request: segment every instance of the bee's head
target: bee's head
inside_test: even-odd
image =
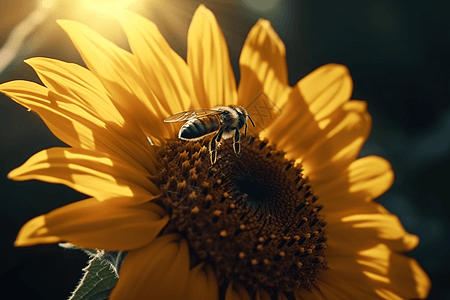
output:
[[[240,106],[236,107],[240,110],[246,120],[248,118],[251,122],[253,126],[254,128],[255,126],[255,125],[251,117],[248,113],[246,109],[244,107]]]
[[[238,111],[243,117],[245,121],[246,124],[246,118],[250,119],[251,122],[254,127],[255,127],[255,125],[253,121],[245,108],[241,106],[231,106],[234,110]]]
[[[243,125],[245,128],[244,135],[245,136],[246,136],[247,130],[247,118],[250,120],[254,128],[255,126],[255,125],[252,119],[245,108],[241,106],[234,106],[233,108],[237,111],[242,115],[242,120],[243,124],[241,123],[240,127],[238,128],[242,128]]]

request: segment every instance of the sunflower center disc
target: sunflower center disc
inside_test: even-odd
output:
[[[321,271],[326,268],[325,251],[326,246],[325,223],[319,213],[322,207],[314,203],[317,199],[298,166],[284,158],[284,153],[277,151],[266,142],[254,137],[241,138],[241,152],[239,156],[234,153],[231,139],[223,141],[218,150],[218,160],[212,167],[207,147],[209,138],[194,142],[188,142],[180,140],[170,140],[160,151],[162,163],[158,178],[153,179],[160,187],[162,194],[157,203],[164,207],[170,216],[170,220],[163,233],[177,232],[187,239],[190,249],[191,267],[203,261],[210,263],[215,270],[219,286],[225,286],[232,280],[239,282],[253,293],[258,287],[262,287],[271,294],[277,291],[291,292],[300,288],[309,289]]]

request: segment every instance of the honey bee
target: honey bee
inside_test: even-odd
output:
[[[177,113],[165,119],[164,122],[173,122],[186,121],[179,131],[178,138],[183,140],[194,141],[199,140],[209,135],[215,134],[209,144],[209,148],[211,164],[215,163],[217,159],[217,144],[224,140],[234,136],[233,147],[235,153],[240,154],[240,129],[245,126],[244,137],[246,136],[247,130],[247,117],[255,128],[255,124],[243,106],[219,106],[213,109],[207,109],[193,110]]]

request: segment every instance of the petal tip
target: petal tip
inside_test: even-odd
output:
[[[337,63],[329,63],[323,66],[327,69],[327,71],[331,72],[335,71],[333,72],[341,73],[342,75],[346,75],[350,76],[350,72],[347,66]]]
[[[14,169],[12,170],[7,174],[7,178],[11,180],[16,180],[17,175],[16,172],[17,174],[16,170],[18,169]]]
[[[32,246],[34,245],[30,245],[30,244],[19,241],[16,241],[13,243],[14,247],[25,247]]]
[[[32,61],[37,57],[31,57],[33,58],[28,58],[22,61],[25,63],[31,66]]]
[[[407,249],[410,250],[415,249],[418,245],[420,241],[418,236],[416,235],[407,233],[403,238],[403,244],[406,245]]]
[[[16,238],[14,242],[14,246],[18,247],[31,246],[39,243],[39,239],[36,237],[39,235],[38,232],[41,234],[46,233],[45,226],[45,215],[41,215],[34,218],[25,223],[19,231]]]
[[[200,4],[196,10],[193,16],[193,20],[197,19],[201,19],[202,26],[204,26],[205,21],[208,22],[217,22],[216,18],[213,12],[203,4]]]
[[[57,22],[56,23],[62,27],[66,26],[72,22],[75,22],[71,20],[59,19],[55,21]]]
[[[80,28],[80,26],[84,26],[84,25],[76,21],[72,20],[58,19],[60,20],[56,20],[57,24],[66,32],[76,31],[78,27],[79,30]]]
[[[45,60],[49,61],[53,61],[53,59],[41,57],[30,57],[32,58],[25,59],[23,62],[25,63],[34,69],[34,68],[38,66],[40,62],[44,62]]]
[[[262,18],[260,18],[259,20],[258,18],[257,24],[266,29],[272,29],[272,26],[270,21],[266,19]]]
[[[207,8],[204,4],[200,4],[196,10],[194,16],[197,13],[203,13],[212,14],[211,10]]]
[[[254,28],[259,28],[266,33],[272,42],[278,47],[278,52],[279,50],[282,55],[285,55],[285,47],[284,43],[279,36],[273,27],[270,21],[266,19],[260,18],[255,25]]]
[[[21,239],[17,238],[14,242],[14,244],[13,242],[14,247],[22,247],[33,246],[34,244],[29,242],[27,239]]]

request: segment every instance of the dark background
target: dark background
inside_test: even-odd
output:
[[[410,255],[416,258],[431,278],[432,287],[429,299],[450,299],[449,226],[450,204],[448,200],[450,157],[450,1],[385,0],[369,1],[276,1],[272,9],[267,11],[257,11],[247,4],[252,0],[234,1],[203,1],[215,14],[226,36],[234,69],[238,71],[238,57],[247,33],[260,16],[269,20],[286,45],[289,76],[291,85],[319,66],[331,62],[345,64],[349,69],[354,81],[354,99],[366,100],[373,120],[372,133],[360,156],[372,154],[383,156],[392,163],[396,178],[393,187],[378,200],[388,209],[399,216],[406,230],[419,236],[421,243]],[[13,183],[6,178],[8,172],[42,149],[63,144],[51,134],[45,125],[37,116],[0,94],[0,183],[2,198],[0,202],[1,249],[0,281],[2,295],[13,295],[10,299],[67,299],[81,277],[81,268],[85,266],[87,257],[81,252],[62,249],[55,245],[44,245],[26,248],[13,248],[13,242],[20,227],[29,219],[84,197],[66,187],[34,181]],[[0,83],[15,79],[26,79],[39,82],[33,71],[22,60],[34,56],[44,56],[83,64],[72,43],[56,23],[55,19],[71,19],[79,21],[93,28],[122,47],[129,48],[119,25],[106,16],[88,9],[79,1],[59,1],[46,19],[28,38],[15,59],[0,76]],[[200,1],[155,1],[147,0],[131,8],[155,22],[171,45],[181,56],[186,57],[186,35],[191,18]],[[0,46],[4,43],[13,27],[30,13],[36,6],[35,2],[27,0],[0,0]],[[258,0],[260,6],[270,1]]]

